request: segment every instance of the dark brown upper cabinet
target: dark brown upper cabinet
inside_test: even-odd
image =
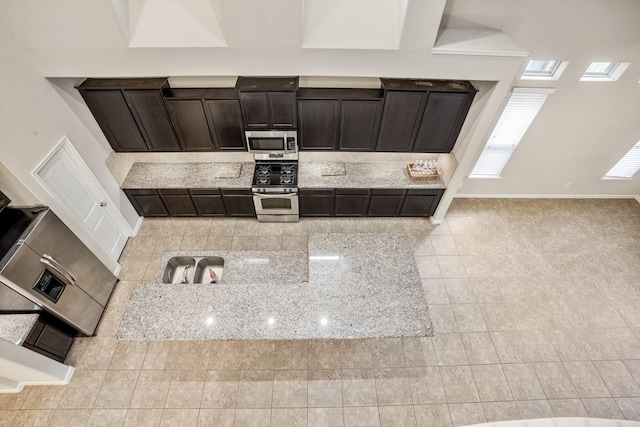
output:
[[[297,122],[296,101],[296,91],[298,87],[298,77],[274,78],[246,77],[239,77],[236,84],[236,88],[239,92],[240,102],[246,129],[278,129],[295,128]]]
[[[166,104],[171,116],[172,121],[177,135],[185,151],[210,151],[214,149],[214,143],[209,128],[205,111],[202,100],[197,99],[193,100],[187,99],[167,99]]]
[[[214,137],[214,145],[217,150],[246,150],[246,145],[243,132],[243,124],[239,99],[220,99],[218,100],[206,99],[204,103],[212,134]]]
[[[340,132],[338,149],[342,150],[357,151],[369,151],[374,150],[378,131],[382,109],[382,100],[372,99],[346,99],[341,101],[340,120]]]
[[[477,90],[468,82],[428,80],[382,79],[385,97],[382,119],[376,147],[376,151],[433,152],[450,152],[454,146]]]
[[[143,79],[87,79],[78,88],[83,98],[109,142],[115,151],[177,151],[182,149],[179,143],[170,120],[164,101],[163,93],[168,87],[168,82],[166,78],[145,78]]]
[[[299,124],[298,129],[299,145],[301,150],[335,150],[337,146],[339,116],[338,114],[340,105],[339,100],[313,99],[302,99],[298,101]]]

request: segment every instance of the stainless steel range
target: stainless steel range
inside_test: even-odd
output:
[[[255,142],[268,140],[287,141],[280,144],[273,144],[267,149],[263,146],[261,150],[253,150],[256,163],[252,185],[252,191],[255,209],[258,221],[265,222],[299,222],[299,211],[297,177],[298,169],[298,151],[295,131],[271,131],[264,131],[264,137],[259,136],[261,131],[247,132],[247,139],[253,138]]]

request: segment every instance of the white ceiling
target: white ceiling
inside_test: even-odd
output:
[[[531,2],[512,0],[121,0],[0,0],[0,18],[42,76],[55,78],[169,76],[177,78],[249,75],[271,75],[446,78],[496,82],[503,95],[513,86],[550,86],[556,88],[504,171],[502,180],[464,180],[462,194],[589,194],[593,195],[640,194],[640,179],[624,182],[602,182],[600,178],[640,137],[640,27],[636,21],[640,14],[639,0],[542,0]],[[518,76],[527,59],[554,59],[570,61],[562,77],[556,82],[518,81]],[[444,38],[438,39],[438,30],[480,29],[474,34],[489,33],[497,42],[442,54]],[[578,82],[590,61],[624,61],[632,63],[617,83]],[[499,114],[499,106],[485,113],[495,122]],[[528,57],[508,56],[507,42],[514,53]],[[481,140],[487,135],[471,135]],[[472,150],[468,156],[480,154]]]

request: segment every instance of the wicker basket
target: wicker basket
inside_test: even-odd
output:
[[[413,164],[414,163],[410,163],[406,165],[406,169],[410,179],[416,181],[429,181],[436,180],[440,178],[440,174],[438,169],[435,169],[432,173],[420,170],[418,171],[412,170]]]

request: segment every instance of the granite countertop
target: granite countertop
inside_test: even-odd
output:
[[[27,314],[6,314],[0,315],[0,338],[18,345],[22,345],[28,334],[35,323],[39,316],[39,313],[31,313]]]
[[[121,185],[122,189],[173,188],[247,188],[251,187],[254,169],[254,162],[248,162],[243,163],[237,162],[183,162],[169,163],[135,162]]]
[[[424,292],[408,235],[404,234],[310,234],[308,252],[301,251],[184,251],[165,253],[157,277],[161,279],[163,267],[170,256],[194,256],[216,255],[226,259],[221,282],[214,284],[175,284],[147,283],[138,285],[132,295],[116,336],[120,339],[295,339],[429,336],[433,333]]]
[[[135,162],[132,166],[121,187],[125,189],[170,188],[251,188],[254,168],[254,162],[235,163],[201,162],[161,163]],[[406,162],[379,162],[373,163],[299,162],[298,188],[401,188],[424,189],[445,189],[447,184],[440,178],[430,181],[411,181],[406,170]]]
[[[319,163],[299,162],[298,187],[303,188],[404,188],[427,189],[445,189],[446,186],[442,178],[426,181],[413,181],[409,178],[406,168],[406,162],[388,162],[366,163],[344,162],[344,174],[341,174],[340,163]]]

